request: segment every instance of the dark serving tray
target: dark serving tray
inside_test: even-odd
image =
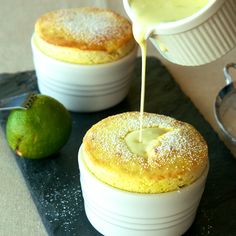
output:
[[[70,235],[93,236],[100,235],[91,225],[88,221],[84,211],[83,200],[80,186],[77,153],[83,137],[86,131],[95,123],[107,116],[127,111],[139,110],[140,79],[141,61],[138,57],[132,85],[129,93],[126,99],[118,105],[110,109],[104,111],[93,113],[71,113],[73,121],[73,128],[71,136],[68,142],[60,152],[46,159],[37,161],[16,157],[17,162],[22,172],[36,206],[49,235]],[[228,150],[191,102],[189,98],[184,95],[164,66],[156,58],[148,58],[147,63],[147,75],[146,94],[145,111],[150,112],[168,115],[187,122],[196,127],[205,138],[208,144],[209,148],[210,169],[206,186],[195,221],[192,226],[185,235],[204,235],[225,235],[230,236],[236,235],[236,161]],[[36,76],[34,71],[12,74],[0,74],[0,99],[30,91],[37,90]],[[7,112],[2,112],[0,115],[1,126],[4,128],[7,116]]]

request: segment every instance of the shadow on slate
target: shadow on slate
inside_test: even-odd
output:
[[[126,99],[118,105],[110,109],[101,112],[91,113],[71,113],[73,121],[73,130],[70,139],[60,152],[46,159],[35,161],[16,157],[17,162],[22,172],[37,208],[49,235],[69,235],[96,236],[100,235],[91,225],[88,221],[84,211],[83,200],[80,186],[77,156],[78,150],[85,132],[94,124],[103,118],[115,114],[127,111],[139,110],[140,94],[141,61],[139,57],[137,60],[135,73],[130,91]],[[189,123],[197,128],[207,141],[209,148],[210,169],[205,189],[195,221],[191,227],[186,233],[185,236],[225,235],[230,236],[236,235],[236,161],[228,150],[191,102],[189,98],[185,96],[166,69],[157,59],[148,57],[147,62],[147,71],[146,94],[145,111],[150,112],[168,115]],[[14,74],[4,74],[0,75],[0,99],[9,96],[37,89],[35,73],[32,71]],[[6,119],[6,113],[0,113],[1,125],[4,127]]]

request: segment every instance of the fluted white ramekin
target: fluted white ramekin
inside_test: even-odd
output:
[[[57,60],[46,55],[37,48],[32,37],[31,42],[34,64],[36,72],[38,85],[40,92],[43,94],[53,97],[63,104],[68,110],[79,112],[91,112],[106,109],[115,105],[122,101],[128,93],[130,86],[135,65],[135,61],[137,54],[137,48],[135,48],[126,56],[116,61],[103,64],[88,65],[74,64]]]
[[[80,173],[80,178],[86,214],[91,224],[101,233],[106,236],[171,236],[175,236],[182,235],[190,227],[194,220],[199,203],[204,189],[209,167],[207,167],[201,177],[191,185],[172,192],[157,194],[142,194],[123,191],[108,185],[99,180],[88,170],[83,161],[83,146],[81,146],[79,152],[78,157]]]
[[[164,57],[171,62],[182,65],[193,66],[205,64],[211,62],[224,55],[236,46],[236,0],[209,0],[209,3],[199,11],[191,16],[171,23],[164,23],[156,25],[151,35],[150,40]],[[132,21],[134,17],[129,5],[129,0],[123,0],[124,6],[127,13]]]

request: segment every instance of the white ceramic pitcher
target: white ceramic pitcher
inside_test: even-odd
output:
[[[221,57],[231,50],[236,46],[236,0],[209,0],[209,3],[199,11],[191,16],[174,22],[157,24],[153,29],[150,35],[150,40],[164,57],[171,62],[182,65],[191,66],[195,66],[205,64],[215,60]],[[129,0],[123,0],[125,10],[132,21],[134,19],[132,10],[129,4]]]

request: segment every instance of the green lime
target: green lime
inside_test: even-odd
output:
[[[67,141],[69,137],[71,132],[71,128],[72,124],[70,114],[63,105],[56,100],[50,97],[44,95],[36,94],[29,109],[23,110],[18,109],[11,111],[7,121],[6,128],[6,135],[7,141],[10,147],[14,150],[17,155],[33,159],[38,159],[47,157],[52,154],[60,150],[64,145]]]

